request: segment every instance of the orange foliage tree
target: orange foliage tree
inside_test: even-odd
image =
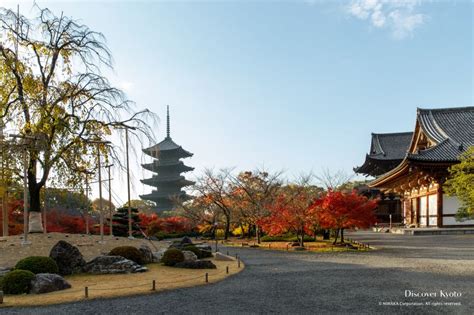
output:
[[[8,222],[8,235],[17,235],[23,233],[23,200],[10,199],[7,204]],[[0,225],[1,235],[3,235],[3,219],[0,214]]]
[[[312,206],[317,195],[310,188],[296,185],[291,185],[283,188],[283,192],[279,194],[275,201],[269,205],[270,215],[259,220],[259,223],[262,227],[264,231],[270,235],[277,235],[289,232],[296,234],[300,244],[300,246],[304,246],[304,235],[312,235],[318,225],[318,217],[316,209]]]
[[[334,229],[336,232],[336,236],[334,242],[336,245],[340,233],[341,237],[341,243],[344,243],[344,236],[343,231],[347,228],[366,228],[375,223],[375,218],[374,211],[377,206],[377,200],[370,200],[366,197],[358,194],[354,191],[351,193],[347,193],[329,190],[325,196],[316,200],[311,207],[317,214],[321,227],[329,229]]]
[[[141,229],[145,230],[147,235],[150,236],[155,234],[159,232],[168,233],[185,233],[193,231],[194,228],[190,220],[184,217],[179,216],[175,216],[171,217],[161,218],[156,214],[147,215],[144,213],[139,213],[140,221],[140,225]]]

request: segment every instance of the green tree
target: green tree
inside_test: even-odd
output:
[[[51,186],[58,184],[73,187],[77,185],[85,171],[94,169],[97,164],[97,150],[118,165],[122,165],[122,159],[118,159],[117,147],[109,147],[92,143],[94,141],[103,140],[112,133],[114,127],[126,124],[137,128],[131,134],[144,134],[151,139],[152,131],[145,119],[150,116],[148,110],[132,113],[133,103],[127,99],[122,91],[111,86],[107,78],[102,75],[102,68],[112,68],[111,54],[105,43],[105,37],[72,19],[64,16],[57,17],[50,10],[37,8],[38,14],[37,19],[29,19],[10,10],[0,9],[0,100],[0,117],[8,128],[15,129],[26,139],[22,144],[27,148],[27,176],[30,210],[34,212],[41,212],[40,193],[46,182]],[[10,154],[16,165],[18,177],[22,176],[21,170],[23,166],[22,151]],[[36,146],[34,139],[40,139],[40,146]],[[41,222],[35,214],[34,219]]]
[[[154,202],[146,200],[136,199],[131,199],[130,202],[131,208],[137,208],[139,212],[147,214],[151,214],[156,213],[152,210],[155,206]],[[128,208],[128,201],[124,203],[123,208]]]
[[[460,163],[454,165],[449,168],[450,176],[444,186],[446,193],[452,196],[457,196],[462,206],[458,209],[457,216],[458,219],[463,219],[474,218],[474,146],[470,146],[460,157]]]

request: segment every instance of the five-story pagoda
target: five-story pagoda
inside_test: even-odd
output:
[[[159,143],[142,151],[154,159],[152,163],[142,164],[142,167],[156,174],[150,178],[141,180],[142,183],[157,188],[149,194],[139,196],[142,199],[152,201],[156,203],[155,209],[157,212],[173,210],[175,199],[184,200],[191,199],[182,189],[183,187],[193,185],[193,181],[186,180],[182,173],[194,170],[194,168],[185,165],[181,160],[183,158],[191,157],[193,154],[185,150],[171,139],[170,134],[170,126],[169,105],[167,108],[167,135],[165,139]]]

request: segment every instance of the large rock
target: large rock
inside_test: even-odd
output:
[[[52,292],[67,289],[71,287],[71,286],[61,275],[45,273],[35,274],[35,278],[31,282],[31,286],[30,293],[38,294]]]
[[[157,252],[153,252],[153,262],[160,262],[162,257],[163,257],[164,253],[167,249],[161,249]]]
[[[152,251],[150,247],[145,244],[141,244],[140,248],[139,246],[139,251],[140,251],[142,255],[143,263],[146,264],[154,262],[154,256]]]
[[[9,272],[10,272],[12,268],[10,268],[0,267],[0,277],[4,276],[5,275]]]
[[[126,259],[121,256],[105,256],[99,256],[95,258],[86,264],[83,268],[84,272],[94,274],[112,274],[131,273],[144,272],[148,270],[147,268],[140,265],[130,260]]]
[[[225,255],[219,252],[216,252],[215,255],[215,260],[222,261],[233,261],[234,259],[234,258],[227,255]]]
[[[59,270],[59,274],[64,275],[69,275],[74,273],[78,273],[82,272],[82,268],[86,263],[83,257],[78,248],[65,241],[61,240],[52,248],[49,256],[57,263]]]
[[[185,236],[185,238],[184,236],[180,242],[181,244],[185,246],[188,245],[193,244],[191,239],[189,237]]]
[[[195,245],[198,249],[210,252],[212,252],[212,249],[210,245],[204,244],[195,244]]]
[[[184,261],[196,261],[198,258],[194,252],[185,250],[183,251],[182,252],[184,256]]]

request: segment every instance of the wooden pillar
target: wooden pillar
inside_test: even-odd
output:
[[[443,193],[442,182],[438,182],[437,197],[437,226],[438,228],[442,228],[443,226]]]

